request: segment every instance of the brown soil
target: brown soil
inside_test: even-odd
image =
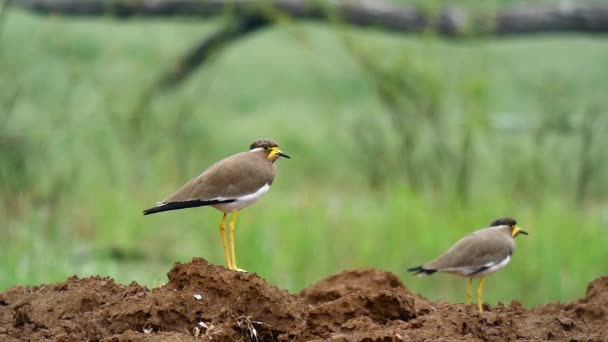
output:
[[[233,272],[221,267],[213,266],[201,259],[195,259],[190,263],[178,264],[168,273],[169,281],[164,286],[151,290],[134,283],[127,286],[118,284],[107,278],[94,277],[82,279],[73,277],[62,283],[35,287],[13,287],[0,294],[0,341],[38,341],[43,340],[66,341],[244,341],[295,340],[368,341],[481,340],[486,341],[529,340],[608,341],[608,275],[589,283],[585,298],[569,303],[550,303],[528,310],[515,301],[508,306],[486,307],[488,311],[480,314],[474,306],[430,302],[408,290],[394,274],[372,269],[363,269],[343,272],[329,277],[294,295],[269,284],[255,274]]]

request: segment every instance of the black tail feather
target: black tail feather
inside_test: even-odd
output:
[[[415,272],[412,274],[416,275],[419,274],[426,275],[430,275],[436,272],[438,270],[430,269],[425,269],[423,265],[415,267],[413,267],[408,269],[407,271],[410,272]]]
[[[196,207],[203,206],[211,205],[223,203],[230,203],[235,201],[235,199],[229,199],[227,200],[195,200],[176,202],[171,202],[147,209],[143,211],[143,215],[147,215],[167,211],[183,209]]]

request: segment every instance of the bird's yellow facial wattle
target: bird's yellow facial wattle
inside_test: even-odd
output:
[[[290,159],[290,156],[280,151],[278,147],[271,147],[267,150],[269,150],[269,153],[267,159],[269,160],[273,160],[277,155],[280,157],[286,157],[284,158]]]
[[[512,227],[511,225],[511,231],[512,237],[515,237],[520,234],[528,235],[528,233],[527,232],[520,229],[517,225],[513,225]]]
[[[268,160],[272,160],[280,151],[279,151],[278,147],[272,147],[270,148],[269,149],[269,153],[267,158]]]

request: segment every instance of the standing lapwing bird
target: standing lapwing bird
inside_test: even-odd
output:
[[[499,218],[492,222],[488,228],[481,229],[467,235],[461,239],[446,252],[430,262],[420,266],[408,269],[408,271],[421,276],[430,275],[436,272],[445,272],[469,278],[466,295],[467,305],[471,304],[473,278],[480,278],[477,294],[477,304],[480,312],[483,312],[482,303],[482,291],[486,276],[499,270],[507,265],[511,259],[515,248],[514,238],[520,234],[528,235],[528,233],[520,229],[513,218]]]
[[[234,227],[238,211],[254,203],[269,190],[274,180],[276,168],[275,163],[281,156],[290,159],[288,155],[279,150],[278,145],[275,141],[268,139],[262,139],[251,144],[249,151],[237,154],[219,161],[212,165],[200,175],[182,186],[177,192],[160,202],[155,207],[144,210],[144,215],[167,211],[203,206],[212,206],[224,213],[220,223],[220,233],[222,240],[226,262],[229,269],[238,270],[236,263],[234,240]],[[229,223],[230,235],[231,259],[228,250],[225,233],[225,220],[229,212],[233,213]]]

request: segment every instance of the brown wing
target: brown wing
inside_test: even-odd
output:
[[[200,175],[187,183],[174,194],[164,200],[163,203],[197,200],[230,199],[253,193],[266,184],[271,185],[274,178],[275,170],[274,164],[266,160],[263,154],[254,152],[243,152],[222,160],[214,164]]]
[[[440,271],[445,269],[464,268],[478,268],[493,262],[499,262],[503,260],[511,254],[514,247],[514,242],[510,235],[498,229],[484,229],[468,235],[464,237],[460,240],[446,252],[428,264],[424,265],[424,269],[434,269]]]

